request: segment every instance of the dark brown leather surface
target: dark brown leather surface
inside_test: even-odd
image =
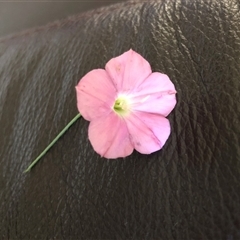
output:
[[[240,114],[240,22],[239,1],[176,0],[172,1],[152,1],[140,3],[127,3],[103,9],[62,22],[0,40],[0,217],[0,239],[222,239],[231,240],[240,239],[240,126],[239,122]],[[171,136],[162,150],[150,155],[142,155],[135,152],[125,159],[107,160],[99,157],[93,150],[87,138],[88,122],[81,118],[57,143],[30,173],[22,174],[26,167],[55,136],[77,113],[75,91],[74,87],[82,76],[93,68],[102,68],[109,59],[122,53],[130,48],[138,52],[149,61],[154,71],[159,71],[168,74],[178,90],[178,104],[169,117],[172,128]]]

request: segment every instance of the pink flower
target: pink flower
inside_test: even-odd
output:
[[[176,104],[176,91],[174,86],[167,75],[157,72],[152,72],[150,65],[144,58],[133,50],[129,50],[121,55],[112,59],[106,64],[105,69],[99,69],[93,70],[86,74],[80,81],[76,87],[77,95],[77,106],[79,111],[86,120],[90,121],[89,130],[89,139],[95,151],[102,156],[106,158],[111,158],[125,157],[131,154],[134,149],[143,154],[149,154],[162,148],[169,136],[171,131],[169,121],[166,117],[173,109]]]

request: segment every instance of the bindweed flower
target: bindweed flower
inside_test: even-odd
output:
[[[77,97],[77,105],[79,112],[63,129],[53,140],[28,167],[25,172],[30,171],[68,129],[82,116],[90,122],[89,129],[89,139],[95,151],[105,158],[112,158],[125,157],[131,154],[134,149],[143,154],[149,154],[158,150],[163,147],[170,134],[170,123],[165,117],[170,113],[176,104],[176,91],[174,86],[167,75],[156,72],[152,72],[150,65],[144,58],[133,50],[129,50],[121,55],[112,59],[106,64],[105,69],[99,69],[93,70],[86,74],[80,81],[76,87]]]
[[[111,159],[128,156],[132,153],[134,149],[143,154],[149,154],[161,149],[164,145],[170,134],[171,130],[169,120],[166,118],[176,105],[176,91],[174,86],[167,75],[157,72],[152,72],[150,65],[144,58],[133,50],[129,50],[121,55],[112,59],[106,64],[105,69],[95,69],[86,74],[80,81],[76,87],[77,99],[77,106],[79,111],[86,120],[90,121],[88,136],[91,143],[95,151],[103,157]]]

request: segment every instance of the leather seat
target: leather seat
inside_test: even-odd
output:
[[[240,127],[240,90],[239,74],[240,70],[240,42],[239,5],[237,0],[227,1],[210,0],[162,1],[152,0],[147,2],[135,1],[120,4],[85,13],[67,20],[5,38],[0,39],[0,217],[0,239],[222,239],[233,240],[240,238],[240,149],[239,145]],[[75,123],[29,174],[22,173],[30,163],[77,113],[75,87],[81,77],[91,70],[97,68],[102,68],[109,59],[131,49],[138,52],[150,62],[153,70],[168,74],[176,86],[178,102],[176,107],[169,117],[172,129],[170,137],[162,150],[150,155],[142,155],[136,152],[124,159],[107,160],[98,156],[93,150],[88,140],[88,122],[82,119]]]

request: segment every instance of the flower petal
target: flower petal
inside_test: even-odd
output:
[[[117,57],[113,58],[106,64],[105,68],[112,80],[118,91],[125,92],[131,91],[135,88],[139,86],[152,72],[150,64],[140,55],[131,49],[130,50]]]
[[[121,118],[113,112],[108,115],[98,119],[94,119],[94,120],[90,122],[89,129],[89,139],[95,151],[105,158],[111,159],[121,157],[125,157],[129,155],[133,152],[133,146],[131,142],[129,137],[129,133],[125,122],[123,118]]]
[[[139,152],[145,154],[149,154],[158,150],[162,148],[169,136],[171,131],[170,126],[169,120],[162,116],[155,114],[138,112],[134,112],[125,119],[126,121],[132,143],[135,149]]]
[[[91,71],[84,76],[80,81],[76,87],[77,95],[77,106],[79,111],[85,119],[90,121],[101,116],[106,115],[110,112],[115,100],[117,92],[113,85],[111,80],[105,70],[101,69],[97,69]]]
[[[133,109],[136,110],[145,112],[161,114],[161,115],[166,116],[172,111],[176,104],[176,92],[175,88],[173,84],[167,75],[158,72],[154,72],[145,80],[131,96],[132,97]]]

